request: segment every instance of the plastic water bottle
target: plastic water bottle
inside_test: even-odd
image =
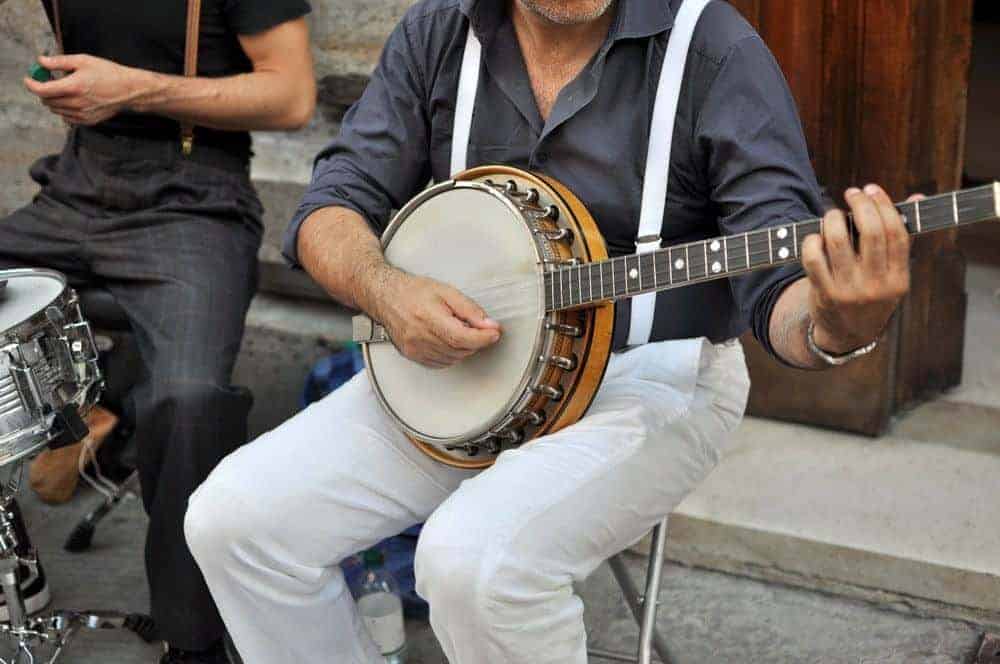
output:
[[[402,602],[398,585],[394,577],[384,566],[384,558],[382,553],[375,549],[369,549],[362,554],[365,570],[359,581],[354,593],[359,612],[370,635],[384,657],[386,664],[403,664],[406,646]]]

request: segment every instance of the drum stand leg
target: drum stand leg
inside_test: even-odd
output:
[[[129,629],[136,631],[137,620],[142,621],[140,616],[111,611],[94,611],[56,610],[40,616],[28,618],[21,588],[20,570],[24,567],[37,568],[37,558],[34,554],[22,558],[17,551],[19,540],[14,526],[15,516],[10,507],[17,490],[17,481],[6,487],[0,487],[0,585],[3,589],[9,617],[9,623],[0,623],[0,636],[16,644],[16,650],[10,658],[0,657],[0,664],[33,664],[42,662],[54,664],[63,653],[65,646],[80,629]],[[34,650],[41,646],[51,649],[51,655],[46,659],[37,661]],[[20,476],[20,468],[14,474]]]

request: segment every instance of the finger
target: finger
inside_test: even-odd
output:
[[[926,199],[925,195],[921,193],[916,193],[907,198],[906,202],[914,202],[921,201]]]
[[[63,78],[42,83],[26,77],[24,80],[24,84],[27,89],[41,99],[48,99],[73,95],[77,93],[77,80],[72,76],[68,76]]]
[[[50,70],[61,71],[74,71],[82,66],[89,57],[82,54],[74,54],[72,55],[60,55],[52,56],[42,55],[38,57],[38,62],[43,66]]]
[[[882,275],[886,269],[887,260],[885,230],[880,209],[874,200],[868,193],[853,188],[848,191],[846,197],[847,201],[853,212],[853,221],[859,235],[858,250],[864,270],[870,275]]]
[[[801,258],[802,264],[813,286],[826,296],[831,294],[835,286],[834,278],[825,253],[823,238],[817,234],[810,234],[803,240]]]
[[[857,268],[857,257],[852,246],[844,212],[835,209],[828,212],[823,219],[822,230],[823,247],[832,273],[835,277],[843,275],[849,275]]]
[[[909,234],[898,211],[887,194],[882,188],[872,184],[867,186],[865,190],[878,207],[882,222],[886,248],[886,267],[890,272],[895,273],[903,269],[908,265],[909,248]]]
[[[447,316],[441,323],[438,333],[439,338],[454,350],[475,351],[488,347],[496,343],[500,337],[500,331],[494,328],[488,328],[482,329],[469,326],[464,321],[452,316]]]
[[[456,289],[447,288],[443,294],[446,303],[457,318],[476,328],[498,330],[500,327],[499,323],[489,318],[484,310],[474,301],[466,296]]]

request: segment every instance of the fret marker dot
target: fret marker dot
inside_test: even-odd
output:
[[[778,239],[784,239],[787,237],[788,233],[787,229],[783,227],[777,230],[776,235]]]
[[[721,246],[719,241],[717,240],[713,240],[715,241],[712,241],[709,247],[711,251],[716,252],[720,250]]]
[[[680,270],[684,268],[685,264],[684,260],[679,258],[675,261],[674,266],[677,270]]]
[[[629,277],[635,280],[638,276],[638,271],[636,268],[632,268],[629,272]]]
[[[786,259],[789,257],[790,253],[789,249],[786,247],[781,247],[778,252],[779,259]]]
[[[711,268],[713,273],[717,273],[721,272],[722,268],[721,263],[717,261],[713,262]]]

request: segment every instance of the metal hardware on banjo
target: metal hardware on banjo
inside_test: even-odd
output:
[[[6,287],[0,291],[0,466],[17,462],[39,451],[57,437],[82,425],[80,420],[97,401],[102,385],[96,346],[88,323],[83,319],[77,297],[61,274],[48,270],[22,269],[0,271],[0,282],[6,282]]]
[[[608,259],[603,237],[582,202],[553,178],[505,166],[484,166],[466,171],[419,194],[396,214],[381,238],[386,260],[399,269],[448,283],[479,303],[490,317],[502,321],[503,333],[499,343],[443,370],[430,369],[406,358],[389,342],[382,327],[365,316],[354,317],[354,339],[362,343],[368,377],[384,410],[421,450],[441,462],[462,468],[487,468],[501,452],[579,421],[595,396],[610,357],[615,300],[797,262],[804,237],[821,231],[822,220],[816,219]],[[1000,182],[897,205],[911,235],[1000,218]]]

